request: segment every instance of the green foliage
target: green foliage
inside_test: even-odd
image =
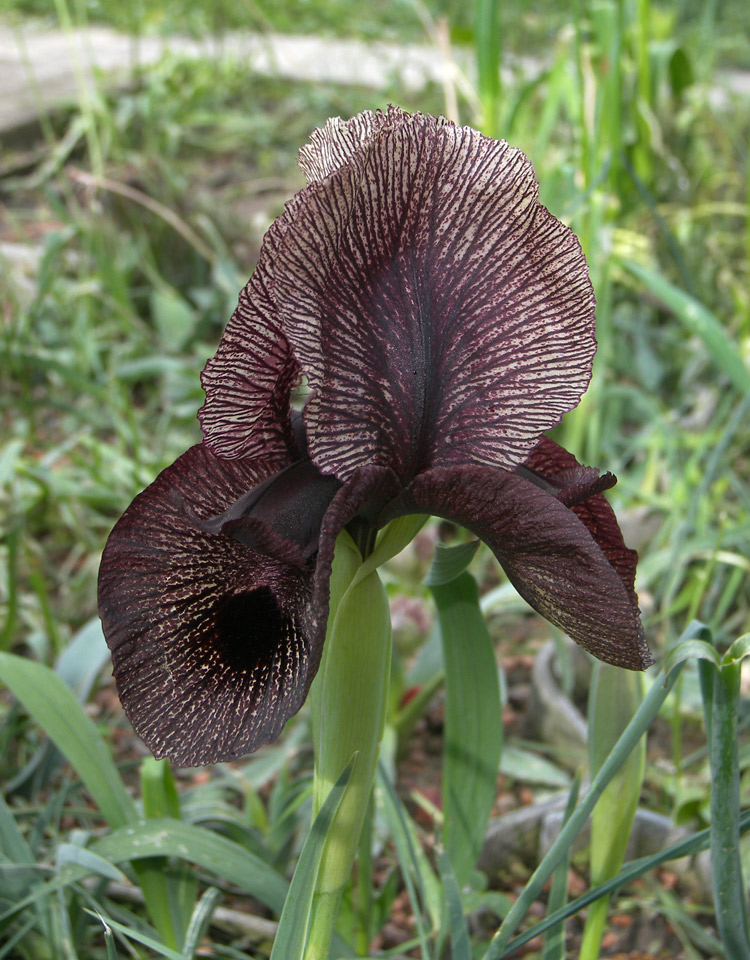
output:
[[[621,868],[639,801],[644,777],[646,746],[644,737],[631,752],[605,789],[592,814],[590,850],[591,884],[601,884],[617,874]],[[594,776],[601,768],[642,701],[642,679],[640,675],[600,663],[595,666],[589,696],[588,726],[589,732],[589,767]],[[603,898],[593,904],[587,915],[580,955],[582,960],[594,960],[598,958],[607,915],[608,898]]]
[[[42,729],[46,731],[69,760],[90,792],[99,809],[112,828],[117,828],[136,821],[136,808],[125,788],[106,745],[96,729],[61,679],[46,667],[31,660],[8,654],[0,654],[0,679],[15,695]]]
[[[464,571],[448,582],[431,586],[437,609],[445,670],[446,701],[443,776],[443,802],[445,842],[455,881],[462,885],[466,882],[482,848],[490,813],[495,799],[502,742],[502,715],[497,665],[490,636],[480,610],[476,580]]]
[[[198,379],[254,262],[264,228],[301,182],[293,163],[299,145],[325,118],[395,101],[433,113],[444,109],[441,93],[325,88],[258,78],[240,64],[163,59],[120,93],[95,92],[79,109],[50,118],[42,151],[0,160],[1,241],[25,253],[24,267],[0,246],[0,570],[2,711],[0,773],[8,794],[0,803],[0,955],[31,959],[196,955],[207,930],[216,957],[269,956],[273,928],[251,936],[213,923],[218,902],[275,917],[304,903],[306,858],[317,839],[303,853],[299,903],[285,897],[310,819],[309,727],[304,714],[279,744],[245,763],[193,778],[140,759],[101,673],[105,650],[95,617],[95,579],[101,547],[116,517],[163,466],[199,437],[194,413],[203,400]],[[729,956],[746,952],[740,836],[747,831],[748,752],[745,707],[736,686],[750,604],[750,458],[749,433],[750,290],[746,150],[750,120],[746,102],[718,108],[708,94],[719,68],[748,61],[739,4],[585,2],[571,8],[548,0],[537,5],[434,1],[427,14],[447,17],[453,42],[481,52],[481,96],[458,99],[462,121],[485,123],[531,156],[545,203],[580,232],[597,291],[599,350],[590,400],[560,428],[579,457],[620,474],[613,500],[641,552],[638,582],[651,645],[670,670],[685,664],[668,704],[672,756],[647,766],[642,802],[702,829],[678,847],[630,865],[563,908],[571,837],[596,798],[589,792],[570,814],[563,839],[535,874],[488,954],[487,935],[464,917],[480,903],[506,915],[510,906],[471,873],[491,803],[490,784],[499,734],[497,690],[471,700],[470,691],[497,680],[490,640],[530,642],[525,615],[482,551],[469,544],[437,556],[432,587],[446,651],[436,633],[413,699],[396,705],[386,728],[383,775],[373,797],[359,887],[343,894],[361,956],[408,897],[414,936],[398,949],[436,960],[449,945],[456,957],[510,952],[674,857],[713,847],[715,911],[694,918],[678,898],[658,893],[658,907],[688,943],[717,954],[716,928]],[[425,41],[416,3],[401,3],[118,3],[58,3],[69,15],[144,33],[178,31],[203,36],[237,28]],[[393,723],[406,749],[426,714],[437,724],[446,667],[444,805],[399,793]],[[570,777],[539,745],[511,743],[504,748],[499,772],[530,791],[569,787]],[[395,564],[382,569],[389,594],[423,602],[420,572]],[[559,863],[546,919],[521,931],[525,909],[554,868]],[[418,524],[383,535],[378,563],[414,534]],[[7,0],[3,10],[51,18],[50,3]],[[491,614],[489,635],[481,628],[468,563]],[[674,641],[694,617],[710,626],[679,645]],[[411,668],[405,654],[393,669],[408,687]],[[695,740],[701,701],[705,706],[705,737]],[[560,937],[550,939],[547,956],[562,956]],[[517,57],[536,58],[528,74]],[[648,704],[665,694],[656,681]],[[123,902],[123,886],[141,901]]]
[[[300,856],[279,923],[279,927],[270,960],[303,960],[307,955],[308,943],[315,933],[313,926],[317,916],[316,909],[321,899],[326,900],[333,896],[331,892],[318,892],[317,882],[327,845],[337,842],[336,816],[345,797],[356,759],[352,758],[326,796],[319,811],[312,824]]]

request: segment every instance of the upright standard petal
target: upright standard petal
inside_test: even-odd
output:
[[[274,296],[285,333],[313,391],[304,413],[311,455],[321,469],[346,480],[362,464],[391,466],[404,482],[432,466],[472,462],[512,467],[524,460],[540,436],[577,403],[588,383],[594,351],[594,297],[578,239],[540,204],[532,167],[522,152],[445,121],[393,110],[377,119],[324,128],[311,149],[310,174],[317,180],[301,194],[293,225],[279,241],[274,269]]]
[[[105,635],[111,649],[120,699],[135,729],[157,757],[168,756],[181,765],[200,764],[239,757],[278,737],[286,720],[298,710],[306,696],[309,644],[302,629],[313,571],[302,547],[260,522],[246,521],[240,538],[203,529],[210,520],[285,464],[266,461],[219,461],[201,444],[192,448],[167,469],[137,498],[116,525],[105,548],[99,577],[99,606]]]
[[[207,401],[198,413],[206,444],[216,456],[226,458],[292,456],[302,454],[297,448],[290,413],[290,395],[300,376],[300,370],[281,327],[272,293],[273,265],[278,242],[294,219],[298,198],[294,198],[266,235],[255,272],[240,294],[238,305],[226,328],[215,356],[207,362],[201,378]]]
[[[429,512],[461,524],[483,540],[490,547],[517,590],[531,606],[596,657],[605,662],[632,669],[645,669],[652,661],[644,639],[635,595],[578,515],[541,486],[512,472],[471,465],[462,467],[438,468],[422,473],[384,513],[381,522],[400,514]]]
[[[374,136],[389,122],[398,122],[403,115],[403,111],[391,106],[386,113],[379,111],[366,111],[347,120],[338,117],[330,118],[322,128],[318,128],[311,134],[309,143],[301,148],[299,156],[299,166],[309,182],[318,182],[324,180],[339,169],[353,161]]]

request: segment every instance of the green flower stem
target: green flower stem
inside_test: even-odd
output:
[[[711,849],[714,898],[717,921],[727,960],[744,960],[750,956],[750,943],[738,843],[739,837],[739,772],[737,738],[737,708],[739,693],[741,663],[725,663],[715,674],[711,713],[710,752],[712,776],[711,807]]]
[[[497,960],[506,955],[506,949],[511,937],[583,826],[605,788],[643,735],[669,694],[682,668],[683,663],[677,663],[663,681],[654,683],[637,712],[594,778],[587,793],[570,819],[564,827],[507,915],[482,960]]]
[[[364,572],[360,554],[360,566],[354,569],[353,544],[348,534],[342,534],[336,545],[332,594],[335,606],[329,615],[329,629],[313,706],[316,756],[313,793],[315,809],[319,809],[351,758],[357,756],[351,777],[328,834],[316,882],[305,960],[327,960],[340,899],[350,874],[371,795],[386,712],[390,671],[391,645],[390,615],[387,596],[376,569]],[[338,590],[348,580],[349,585],[342,594]],[[335,603],[337,591],[341,599]]]
[[[344,530],[338,538],[335,545],[335,553],[329,585],[329,615],[327,637],[319,670],[311,688],[310,696],[311,708],[313,748],[315,759],[321,755],[321,741],[322,696],[326,667],[330,645],[329,640],[336,615],[342,600],[362,564],[361,554],[348,533]],[[325,798],[320,796],[316,776],[313,795],[313,820],[317,815]]]

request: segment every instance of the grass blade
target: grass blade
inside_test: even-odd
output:
[[[238,844],[206,829],[171,819],[156,819],[123,827],[98,841],[93,847],[94,852],[116,863],[147,857],[169,856],[192,862],[233,883],[277,912],[282,911],[287,891],[287,883],[269,865]]]
[[[135,821],[137,817],[135,806],[125,787],[106,745],[93,724],[62,679],[42,664],[7,653],[0,653],[0,678],[22,704],[35,721],[49,736],[71,764],[87,788],[102,814],[112,828],[117,828]]]
[[[298,861],[281,916],[270,960],[303,960],[313,911],[316,882],[324,850],[329,839],[336,814],[344,797],[347,786],[351,776],[354,758],[350,762],[328,794],[310,829]]]
[[[741,663],[726,663],[715,675],[713,696],[710,750],[710,761],[712,777],[711,802],[711,857],[714,899],[718,927],[728,960],[742,960],[750,956],[750,940],[738,842],[740,802],[737,733],[737,713],[740,685]]]
[[[683,664],[677,664],[673,671],[660,682],[655,683],[591,784],[589,790],[537,868],[508,914],[484,955],[483,960],[498,960],[511,952],[509,941],[513,933],[576,837],[605,788],[658,713],[680,674]]]
[[[183,948],[183,960],[192,960],[192,959],[207,928],[214,910],[221,896],[221,892],[215,887],[209,887],[200,898],[193,911],[185,936]]]
[[[750,373],[736,345],[728,335],[717,317],[700,302],[668,281],[658,273],[633,261],[624,259],[619,262],[628,272],[641,282],[646,289],[655,296],[683,323],[690,333],[701,340],[717,368],[728,377],[735,388],[745,397],[750,391]]]
[[[641,738],[603,792],[592,814],[590,850],[591,882],[598,885],[620,872],[638,803],[645,769],[645,738]],[[642,680],[641,675],[599,662],[595,669],[590,698],[589,731],[590,772],[593,777],[599,770],[642,701]],[[598,960],[610,899],[604,896],[592,906],[587,915],[580,952],[580,960]]]
[[[555,871],[552,881],[548,903],[548,913],[552,914],[562,909],[565,905],[568,895],[568,884],[571,855],[569,848],[565,855]],[[542,960],[564,960],[565,952],[565,929],[563,921],[549,929],[545,942],[544,951]],[[577,804],[581,780],[578,774],[572,784],[564,813],[563,824],[567,823]]]
[[[575,915],[597,900],[613,892],[667,862],[687,856],[692,856],[708,848],[710,844],[710,829],[707,828],[653,855],[633,861],[625,865],[622,871],[613,879],[588,891],[561,909],[551,914],[542,921],[510,941],[502,954],[503,957],[510,956],[530,941],[558,924]],[[750,811],[740,817],[739,834],[741,836],[750,831]]]
[[[184,960],[183,955],[174,950],[163,945],[149,936],[110,918],[105,918],[97,912],[87,909],[87,913],[96,918],[107,928],[118,931],[122,936],[129,940],[133,940],[147,947],[157,954],[170,960]]]
[[[482,847],[491,810],[495,798],[502,741],[502,715],[497,665],[491,639],[480,609],[476,580],[465,572],[448,583],[431,587],[438,613],[445,668],[446,703],[443,784],[443,807],[445,814],[445,843],[459,886],[466,882]]]
[[[475,0],[475,45],[479,78],[479,95],[482,108],[481,127],[484,134],[491,137],[497,137],[499,130],[500,78],[501,52],[499,18],[499,0]]]
[[[197,891],[197,879],[191,869],[184,863],[172,865],[163,857],[143,859],[138,866],[138,878],[150,916],[164,943],[174,949],[182,949],[185,934],[194,908]],[[141,765],[141,792],[145,819],[171,818],[180,821],[180,805],[177,791],[168,761],[147,757]]]
[[[425,921],[425,913],[435,927],[440,915],[440,897],[437,880],[423,852],[420,848],[407,812],[404,808],[381,764],[379,771],[379,781],[383,791],[385,818],[394,843],[405,886],[407,890],[415,921],[422,957],[427,960],[432,956]]]
[[[458,884],[455,875],[450,858],[444,848],[440,848],[437,853],[437,858],[447,906],[447,915],[451,944],[451,954],[452,960],[472,960],[471,945],[467,926],[463,911]]]

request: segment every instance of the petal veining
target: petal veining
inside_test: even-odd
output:
[[[255,271],[240,295],[238,305],[223,334],[217,353],[207,362],[201,377],[207,400],[198,413],[205,441],[214,454],[224,458],[263,457],[302,453],[297,450],[290,409],[290,393],[300,377],[299,366],[284,335],[271,291],[274,257],[280,239],[293,221],[298,201],[296,196],[266,234]]]
[[[329,609],[329,586],[336,538],[355,516],[365,516],[369,519],[374,519],[384,506],[398,495],[400,486],[394,473],[388,468],[372,465],[359,468],[337,492],[323,520],[311,596],[305,630],[310,639],[310,664],[308,670],[308,686],[318,669],[326,633]]]
[[[471,465],[462,467],[436,468],[419,476],[387,510],[381,521],[399,514],[429,512],[461,524],[483,540],[490,547],[517,590],[531,606],[600,660],[632,669],[643,669],[652,662],[644,639],[635,595],[577,514],[539,486],[511,472]]]
[[[379,111],[366,111],[347,120],[338,117],[330,118],[323,127],[317,129],[311,134],[309,142],[301,148],[299,155],[299,167],[310,183],[323,180],[356,158],[359,153],[387,122],[399,122],[404,115],[400,108],[390,107],[386,113]]]
[[[530,163],[520,151],[443,120],[391,112],[377,129],[370,121],[319,135],[312,174],[331,173],[303,191],[293,225],[279,241],[274,274],[274,294],[286,335],[314,391],[304,411],[310,452],[318,467],[343,479],[368,462],[391,467],[405,482],[426,468],[472,461],[510,467],[522,462],[541,434],[577,403],[588,383],[594,351],[594,298],[584,258],[576,237],[538,202],[538,189]]]
[[[218,461],[201,445],[192,448],[162,473],[132,504],[113,530],[104,552],[99,581],[99,604],[105,635],[111,650],[120,699],[134,727],[157,757],[168,756],[183,766],[233,759],[277,738],[286,720],[299,709],[306,693],[309,644],[302,630],[313,570],[296,545],[258,521],[251,547],[220,533],[208,533],[195,522],[215,515],[281,466],[257,461]]]
[[[608,473],[599,478],[596,469],[580,465],[574,456],[550,439],[545,436],[531,453],[525,465],[554,484],[557,499],[569,506],[587,528],[613,567],[618,573],[634,601],[637,602],[634,584],[637,564],[637,553],[625,545],[615,514],[609,503],[599,490],[611,488],[617,482],[613,475]]]

